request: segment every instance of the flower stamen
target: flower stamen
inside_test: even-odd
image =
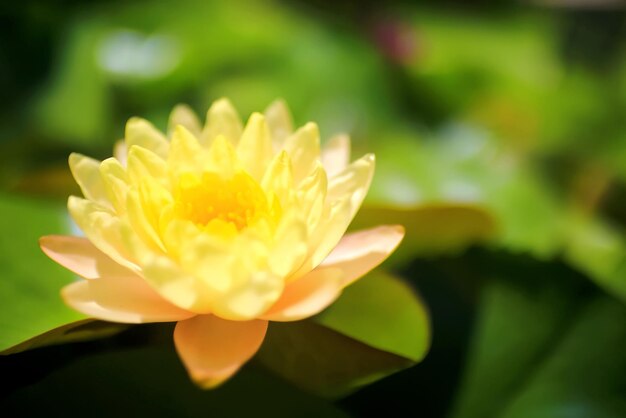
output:
[[[184,173],[179,178],[174,192],[175,204],[175,212],[178,217],[188,220],[213,232],[217,229],[227,228],[231,230],[240,231],[255,224],[261,218],[269,218],[270,211],[265,193],[256,181],[249,174],[239,171],[230,178],[224,178],[213,172],[204,172],[199,176],[193,173]]]

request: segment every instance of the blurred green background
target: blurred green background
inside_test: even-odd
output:
[[[377,172],[365,205],[355,221],[355,228],[384,223],[405,223],[408,234],[399,252],[383,266],[418,291],[430,314],[431,350],[422,362],[351,393],[329,399],[307,390],[308,371],[302,371],[299,386],[253,365],[216,392],[202,392],[191,386],[168,345],[144,345],[146,338],[161,340],[149,327],[104,340],[49,347],[0,358],[4,406],[14,416],[63,416],[90,411],[90,416],[308,416],[406,416],[468,418],[626,417],[626,46],[626,8],[621,0],[451,1],[226,1],[176,0],[130,1],[24,0],[0,5],[0,333],[36,333],[80,317],[59,307],[58,289],[72,277],[38,253],[37,236],[67,231],[71,227],[63,209],[67,195],[79,193],[67,168],[67,155],[74,150],[100,159],[108,157],[129,116],[142,116],[165,130],[170,109],[183,101],[203,115],[212,101],[226,95],[246,118],[279,97],[287,100],[297,125],[316,120],[325,138],[344,131],[353,138],[353,158],[368,152],[377,153]]]

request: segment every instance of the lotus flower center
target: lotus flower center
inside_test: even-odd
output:
[[[261,218],[266,218],[269,213],[268,202],[265,193],[258,183],[245,172],[238,172],[229,178],[224,178],[217,173],[205,172],[200,175],[189,173],[182,174],[179,178],[174,195],[175,199],[175,210],[178,216],[191,221],[198,225],[211,229],[227,227],[230,229],[235,228],[239,231],[253,224]]]

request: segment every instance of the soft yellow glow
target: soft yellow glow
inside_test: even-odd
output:
[[[403,227],[387,226],[344,235],[368,190],[374,170],[374,155],[367,155],[349,164],[349,138],[332,139],[326,148],[320,146],[319,130],[313,122],[294,131],[286,105],[278,100],[263,113],[252,113],[245,127],[231,103],[222,98],[210,106],[204,126],[185,105],[174,108],[166,136],[144,119],[132,118],[127,123],[124,143],[115,147],[115,157],[100,162],[78,154],[70,155],[69,166],[85,198],[69,197],[68,210],[87,238],[52,236],[39,241],[45,254],[85,279],[66,286],[62,293],[67,304],[83,313],[104,320],[130,323],[178,321],[173,337],[179,354],[192,379],[204,388],[215,387],[236,372],[261,346],[269,321],[295,321],[315,315],[340,296],[342,289],[382,262],[396,248],[404,234]]]
[[[229,320],[247,320],[263,314],[279,299],[286,286],[314,269],[338,243],[365,196],[373,173],[374,159],[370,154],[349,165],[347,154],[350,144],[346,141],[334,145],[326,156],[321,153],[319,128],[312,122],[293,132],[285,107],[279,103],[270,107],[266,115],[254,112],[244,126],[231,103],[223,99],[213,103],[207,114],[207,121],[202,128],[188,108],[178,106],[172,115],[167,137],[147,121],[133,117],[127,124],[124,148],[119,148],[116,156],[101,163],[76,154],[70,158],[70,166],[87,199],[71,198],[68,206],[73,217],[92,243],[114,260],[138,273],[162,296],[178,307],[202,314],[211,313]]]

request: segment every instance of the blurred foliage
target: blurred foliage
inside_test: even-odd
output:
[[[2,308],[0,319],[0,351],[67,323],[84,319],[84,316],[65,306],[59,295],[60,288],[71,280],[72,275],[64,269],[49,265],[47,258],[38,248],[38,240],[43,234],[65,231],[63,223],[67,223],[62,205],[45,205],[40,202],[14,198],[2,195],[0,199],[0,225],[4,237],[0,244],[0,264],[2,268],[2,279],[0,283],[0,304]]]
[[[564,6],[550,8],[547,2],[477,1],[458,3],[396,2],[174,1],[94,2],[29,0],[0,9],[0,167],[1,270],[0,293],[0,349],[14,353],[0,359],[3,375],[23,373],[4,394],[3,408],[16,416],[83,411],[94,403],[111,407],[97,412],[104,416],[136,410],[158,416],[197,416],[210,409],[218,416],[244,416],[271,411],[274,416],[331,416],[566,417],[625,417],[626,371],[626,234],[626,13],[618,4],[594,10],[594,2],[557,2]],[[377,173],[354,229],[381,223],[405,223],[408,234],[398,253],[384,265],[394,273],[376,273],[349,288],[337,304],[312,321],[271,327],[261,354],[242,374],[216,392],[199,392],[188,382],[171,349],[171,336],[154,338],[168,329],[135,327],[124,332],[100,321],[89,322],[63,305],[57,291],[73,278],[41,254],[36,244],[40,235],[71,231],[62,206],[67,194],[78,193],[67,167],[67,155],[73,150],[101,158],[108,157],[129,116],[143,116],[165,129],[170,108],[184,101],[200,112],[218,97],[229,96],[245,117],[280,96],[287,101],[298,124],[314,119],[326,138],[340,131],[352,135],[354,157],[373,150],[377,155]],[[101,340],[51,346],[100,336]],[[334,396],[332,404],[317,395]]]
[[[179,416],[188,417],[205,417],[209,411],[211,417],[253,416],[260,410],[271,410],[274,417],[327,417],[347,417],[345,413],[330,404],[298,390],[261,370],[249,368],[239,374],[227,385],[215,391],[203,391],[195,387],[179,364],[176,354],[170,344],[111,350],[93,353],[83,357],[61,369],[53,371],[40,380],[8,395],[3,404],[3,410],[11,416],[60,416],[89,414],[94,417],[108,417],[122,415],[165,417]],[[121,396],[111,396],[111,392],[125,395]],[[242,393],[247,395],[242,402]]]
[[[261,363],[273,370],[279,375],[305,389],[324,396],[336,397],[347,394],[363,385],[421,361],[427,353],[430,343],[429,316],[420,300],[415,298],[414,292],[402,281],[392,276],[375,272],[351,285],[333,305],[311,321],[323,326],[307,323],[272,324],[258,357]]]

